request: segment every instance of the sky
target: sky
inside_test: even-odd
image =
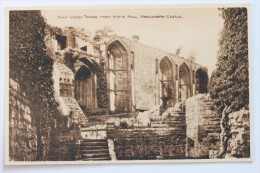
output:
[[[151,8],[135,8],[99,9],[90,8],[86,9],[44,10],[42,12],[47,21],[50,25],[57,26],[62,28],[70,26],[82,28],[94,35],[96,30],[108,26],[112,28],[115,34],[129,38],[132,38],[133,35],[137,35],[141,38],[139,42],[174,54],[179,47],[183,48],[180,55],[186,58],[194,51],[196,55],[196,62],[204,66],[208,67],[209,75],[215,69],[218,47],[218,41],[220,32],[223,26],[223,21],[217,8],[211,8]]]

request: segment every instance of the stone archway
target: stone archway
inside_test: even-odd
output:
[[[174,77],[173,72],[174,72],[172,63],[171,62],[168,57],[164,57],[160,62],[159,66],[160,68],[160,97],[162,102],[161,103],[164,107],[169,106],[173,106],[174,104]]]
[[[110,111],[113,113],[125,112],[130,111],[131,106],[130,99],[131,95],[130,91],[131,91],[129,70],[128,65],[128,53],[126,49],[121,42],[117,41],[115,41],[108,46],[108,75],[109,83]]]
[[[196,72],[195,76],[196,80],[195,90],[196,94],[203,93],[207,93],[208,89],[207,87],[208,85],[208,78],[207,71],[206,73],[203,69],[199,68]]]
[[[191,95],[191,73],[190,69],[186,63],[183,63],[179,68],[179,101],[183,101],[190,97]]]
[[[86,111],[87,109],[91,110],[91,109],[95,108],[95,100],[94,81],[94,76],[90,69],[86,66],[84,65],[80,67],[75,76],[76,88],[76,94],[75,94],[77,102],[78,102],[83,111]]]

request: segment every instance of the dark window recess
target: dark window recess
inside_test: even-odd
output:
[[[62,50],[66,48],[67,46],[67,37],[65,36],[60,35],[56,35],[57,44],[57,48],[58,50]]]
[[[156,69],[155,74],[158,74],[159,69],[158,60],[157,58],[155,61],[155,65]]]
[[[194,140],[188,137],[187,140],[188,146],[191,146],[189,147],[194,148],[195,144],[194,146]]]
[[[80,48],[82,51],[87,51],[87,46],[84,46]]]
[[[60,96],[63,97],[72,97],[72,89],[73,87],[69,84],[60,83]]]

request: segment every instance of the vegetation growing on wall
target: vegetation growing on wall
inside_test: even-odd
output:
[[[96,75],[97,77],[97,99],[98,109],[92,110],[88,109],[84,111],[89,115],[98,115],[107,113],[108,105],[107,81],[106,76],[104,70],[104,62],[102,61],[98,63],[94,61],[90,62],[91,61],[87,61],[87,64]],[[84,40],[85,41],[89,41],[91,42],[90,38],[91,34],[83,29],[71,27],[68,27],[62,30],[61,28],[53,26],[47,25],[45,33],[46,33],[46,38],[49,40],[51,35],[65,35],[69,37],[78,37]],[[75,68],[74,66],[77,60],[79,60],[80,55],[80,51],[76,49],[74,49],[74,47],[69,46],[69,50],[67,48],[63,55],[63,60],[60,60],[73,71],[75,72]],[[96,44],[100,44],[100,41],[104,40],[105,38],[110,37],[113,32],[110,27],[104,27],[103,29],[97,30],[94,39],[93,37],[93,42]],[[54,57],[55,57],[54,53],[50,53],[50,55],[54,55]],[[53,52],[53,50],[49,50],[48,52]],[[88,58],[92,58],[90,57],[85,57]],[[82,63],[86,63],[85,61]]]
[[[104,109],[108,109],[108,98],[107,81],[104,69],[104,64],[101,63],[100,65],[96,63],[94,63],[95,69],[94,69],[97,76],[97,86],[98,86],[97,90],[98,106],[100,108]]]
[[[114,36],[115,36],[114,31],[108,26],[104,26],[103,28],[99,29],[95,32],[95,36],[93,37],[93,41],[94,45],[99,45],[104,43],[109,39]]]
[[[213,109],[219,114],[217,115],[222,115],[221,126],[222,130],[221,139],[222,143],[221,150],[219,154],[220,159],[224,157],[227,150],[227,144],[230,137],[230,128],[228,125],[229,120],[228,115],[231,112],[237,111],[244,107],[248,107],[249,103],[249,74],[248,70],[249,66],[248,61],[248,33],[247,12],[247,8],[227,8],[221,9],[222,15],[223,20],[224,18],[224,27],[221,33],[221,37],[219,41],[219,48],[217,66],[216,70],[213,73],[209,85],[209,90],[213,103]]]
[[[85,110],[88,115],[100,115],[106,113],[108,108],[108,100],[107,85],[107,81],[104,69],[104,64],[102,61],[99,65],[96,61],[90,62],[88,61],[89,64],[87,64],[90,69],[96,74],[97,78],[97,99],[98,109],[94,110],[88,110],[90,109]],[[65,65],[69,67],[72,71],[75,71],[74,66],[75,62],[79,59],[79,55],[77,51],[78,50],[76,50],[71,49],[64,53],[64,61]]]
[[[52,119],[58,114],[57,108],[57,104],[54,98],[54,93],[52,77],[52,71],[53,61],[46,53],[45,49],[46,47],[44,41],[44,29],[46,25],[40,11],[10,11],[9,15],[10,19],[9,41],[10,69],[10,78],[17,80],[20,85],[22,92],[25,92],[28,97],[32,112],[32,117],[37,129],[37,160],[46,160],[46,153],[48,140],[48,136]]]

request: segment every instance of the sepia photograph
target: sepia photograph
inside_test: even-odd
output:
[[[6,89],[8,96],[5,100],[7,111],[5,118],[6,125],[5,134],[5,165],[39,164],[137,163],[191,162],[231,162],[252,161],[251,118],[249,75],[250,51],[249,42],[250,10],[249,5],[231,5],[219,4],[208,6],[199,5],[152,6],[100,6],[37,8],[10,8],[6,10],[7,37],[6,42],[8,49],[6,74],[8,83]]]

